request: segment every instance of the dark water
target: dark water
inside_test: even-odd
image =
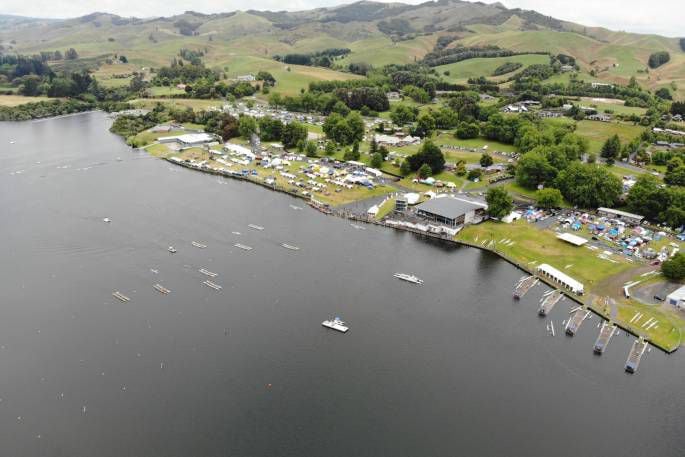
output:
[[[545,289],[539,285],[521,302],[511,301],[511,286],[523,273],[488,254],[469,248],[449,248],[383,229],[356,230],[343,220],[289,207],[304,203],[254,186],[185,170],[130,150],[106,130],[110,122],[100,113],[38,122],[0,125],[0,238],[3,242],[0,273],[0,456],[118,457],[257,456],[600,456],[683,456],[685,448],[685,400],[682,350],[670,357],[656,350],[646,353],[637,375],[626,375],[622,369],[632,340],[621,332],[601,358],[591,354],[599,319],[588,320],[574,339],[561,335],[561,323],[572,304],[562,301],[552,313],[558,336],[548,336],[545,321],[536,316],[537,301]],[[351,324],[345,336],[322,328],[321,321],[337,313]],[[427,281],[422,288],[392,279],[395,271],[413,272]],[[218,274],[221,293],[203,286],[202,266]],[[110,295],[116,289],[132,298],[123,304]],[[173,291],[166,297],[151,286],[159,282]],[[282,241],[302,247],[296,252],[280,248]],[[255,247],[249,252],[232,247],[236,241]],[[207,250],[190,246],[192,239],[208,244]],[[265,231],[250,230],[249,223],[264,225]],[[176,245],[178,254],[168,254],[167,245]]]

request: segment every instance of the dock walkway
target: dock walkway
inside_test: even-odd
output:
[[[539,281],[537,277],[531,275],[527,277],[522,278],[516,285],[512,296],[516,299],[522,298],[532,287],[536,285],[538,281]]]
[[[555,290],[545,297],[540,306],[537,313],[541,316],[547,316],[548,314],[553,308],[561,299],[563,297],[563,293],[559,290]]]
[[[605,350],[611,338],[614,334],[616,330],[616,326],[605,321],[602,325],[600,332],[594,345],[594,352],[598,354],[602,354]]]
[[[575,310],[569,319],[566,325],[565,330],[566,334],[570,336],[574,336],[579,329],[583,321],[589,316],[590,312],[582,307]]]
[[[646,349],[648,344],[643,338],[638,338],[633,344],[630,351],[625,367],[625,371],[629,373],[635,373],[639,366],[642,357]]]

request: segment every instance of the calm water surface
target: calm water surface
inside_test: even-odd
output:
[[[591,353],[599,319],[588,320],[573,339],[560,334],[561,324],[572,304],[562,301],[547,320],[536,317],[537,302],[546,289],[539,285],[518,303],[511,300],[512,285],[523,273],[493,256],[471,248],[451,248],[380,228],[355,229],[346,221],[321,215],[297,200],[255,186],[182,169],[130,149],[107,130],[110,122],[104,114],[96,113],[42,121],[0,125],[0,237],[4,242],[0,267],[0,455],[16,457],[361,456],[681,456],[685,454],[685,366],[682,349],[670,357],[656,350],[646,353],[637,375],[626,375],[622,369],[632,340],[620,332],[600,358]],[[321,321],[338,314],[352,327],[345,335],[322,329]],[[396,271],[412,272],[426,280],[422,288],[392,278]],[[219,293],[203,285],[202,267],[218,273]],[[151,288],[157,282],[173,291],[166,297]],[[111,297],[115,289],[132,298],[127,304]],[[556,338],[545,331],[548,320],[555,321]],[[255,247],[251,252],[232,247],[237,242]],[[300,246],[300,252],[281,248],[283,242]],[[193,239],[209,246],[205,250],[191,246]],[[263,232],[248,228],[250,223],[265,226]],[[168,254],[168,245],[177,246],[178,254]]]

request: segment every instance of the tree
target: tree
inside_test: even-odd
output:
[[[399,104],[394,106],[390,114],[391,120],[397,125],[401,126],[415,121],[418,113],[418,109],[403,104]]]
[[[475,168],[470,170],[467,174],[467,179],[474,182],[481,179],[483,173],[481,169],[479,168]]]
[[[284,125],[280,120],[266,116],[258,119],[260,137],[262,141],[280,141],[282,137],[283,133]]]
[[[371,156],[370,166],[374,168],[379,168],[382,166],[383,162],[383,158],[380,153],[376,153]]]
[[[516,167],[516,171],[515,175],[517,183],[522,186],[529,189],[535,189],[541,184],[552,182],[557,175],[558,170],[551,165],[543,153],[536,151],[532,151],[523,155],[520,159]]]
[[[317,145],[315,142],[311,141],[306,141],[305,147],[304,149],[307,157],[316,157],[317,155]]]
[[[74,60],[78,59],[78,55],[77,51],[73,48],[71,48],[64,52],[64,58],[67,60]]]
[[[378,152],[378,144],[375,138],[375,136],[373,136],[371,141],[370,143],[369,154],[372,155]]]
[[[545,188],[538,191],[536,196],[537,198],[537,206],[539,207],[548,209],[553,208],[557,208],[561,207],[563,200],[562,194],[558,189],[554,188]]]
[[[614,135],[606,141],[602,147],[601,152],[601,156],[606,159],[612,159],[614,160],[618,158],[621,150],[621,143],[618,135]]]
[[[664,183],[674,186],[685,186],[685,165],[680,165],[665,173],[664,178]]]
[[[433,174],[439,174],[444,168],[445,160],[441,150],[431,140],[426,140],[420,148],[418,152],[408,157],[407,160],[412,171],[416,171],[424,164],[428,164],[431,168]]]
[[[668,87],[664,87],[657,89],[655,92],[655,96],[660,98],[664,100],[672,100],[672,96],[670,91]]]
[[[283,134],[281,140],[285,148],[291,148],[297,146],[298,143],[307,139],[308,132],[306,126],[298,122],[293,121],[286,125],[283,130]]]
[[[662,272],[665,277],[671,280],[678,281],[685,279],[685,255],[681,253],[678,253],[670,259],[663,262],[661,269]]]
[[[615,204],[623,189],[620,179],[612,174],[604,167],[574,162],[559,173],[555,183],[568,202],[583,208],[610,207]]]
[[[494,162],[492,156],[486,153],[483,153],[480,159],[480,165],[485,168],[491,166]]]
[[[436,127],[434,118],[428,113],[424,113],[419,116],[417,120],[417,124],[414,130],[414,135],[421,137],[426,137],[431,136]]]
[[[512,198],[504,188],[500,187],[491,187],[486,194],[486,201],[488,205],[487,213],[492,217],[499,219],[508,215],[513,210],[513,202]]]
[[[253,117],[249,116],[240,116],[239,121],[239,126],[238,128],[240,136],[246,139],[250,139],[252,134],[257,133],[258,126],[256,121]]]
[[[276,79],[274,78],[272,74],[266,71],[259,71],[255,77],[256,81],[262,81],[264,87],[270,86],[274,86],[276,83]]]
[[[480,133],[480,129],[477,123],[471,123],[461,122],[458,127],[455,133],[455,136],[460,139],[468,139],[477,138]]]
[[[420,179],[424,179],[430,176],[431,176],[432,172],[431,168],[427,163],[423,163],[419,169],[417,174]]]
[[[336,149],[335,144],[331,141],[327,141],[325,145],[325,147],[324,151],[326,155],[330,156],[334,154],[335,154]]]
[[[400,173],[404,176],[408,175],[412,170],[408,160],[404,160],[401,164],[400,169]]]

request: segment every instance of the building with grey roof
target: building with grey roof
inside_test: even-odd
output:
[[[428,220],[453,227],[473,222],[483,216],[487,208],[487,204],[456,197],[452,197],[444,196],[431,199],[416,206],[417,215]]]

